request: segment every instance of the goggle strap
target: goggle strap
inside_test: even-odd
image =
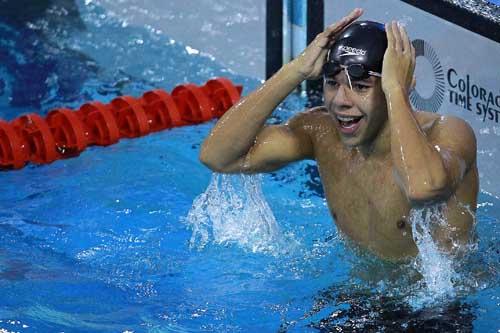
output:
[[[352,84],[349,72],[348,73],[348,69],[346,66],[344,69],[347,77],[348,79],[349,85],[351,90],[353,90]]]
[[[382,77],[381,73],[374,72],[372,71],[368,71],[368,74],[373,76]]]

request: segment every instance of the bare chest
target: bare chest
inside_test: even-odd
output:
[[[329,149],[325,148],[324,154],[320,152],[316,157],[325,194],[331,212],[339,229],[353,239],[371,248],[377,252],[388,254],[403,251],[410,254],[415,250],[409,220],[410,205],[405,195],[396,182],[390,157],[366,159],[354,151],[344,150],[340,151],[336,150],[334,154],[328,154]]]

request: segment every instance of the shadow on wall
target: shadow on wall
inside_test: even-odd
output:
[[[0,0],[0,118],[5,118],[8,109],[14,107],[23,108],[31,112],[40,109],[42,101],[48,98],[52,89],[57,89],[57,94],[69,101],[74,99],[79,93],[83,82],[97,73],[97,67],[94,61],[87,56],[64,46],[64,39],[73,32],[84,30],[85,26],[81,18],[77,5],[74,0]]]

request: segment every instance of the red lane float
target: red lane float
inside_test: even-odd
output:
[[[182,120],[181,113],[173,97],[163,90],[154,90],[144,93],[142,98],[147,116],[150,128],[152,132],[158,131],[169,128],[185,125],[185,121]]]
[[[21,140],[17,134],[12,126],[8,123],[4,121],[0,120],[0,169],[17,169],[22,168],[25,164],[27,159],[24,151],[23,150],[23,144]]]
[[[119,141],[120,133],[118,126],[112,112],[107,105],[99,102],[92,102],[82,105],[76,113],[80,120],[84,125],[84,131],[88,145],[94,145],[105,146],[113,144]]]
[[[56,144],[50,128],[46,121],[37,114],[31,113],[33,114],[24,115],[18,118],[14,119],[11,123],[14,129],[22,141],[22,150],[28,161],[40,164],[52,162],[59,158],[56,148]]]
[[[58,159],[77,156],[87,147],[93,145],[106,146],[118,142],[120,138],[134,138],[170,128],[200,123],[221,116],[240,99],[243,87],[236,86],[227,78],[214,78],[201,87],[191,84],[178,85],[171,94],[159,89],[146,92],[139,98],[128,96],[117,97],[107,104],[96,101],[84,104],[76,111],[65,108],[60,108],[50,111],[45,119],[36,114],[23,115],[9,122],[0,119],[0,170],[21,169],[28,162],[41,164],[50,163]]]
[[[184,120],[195,124],[210,120],[216,116],[214,112],[215,108],[213,101],[205,94],[205,90],[193,84],[179,85],[172,91],[172,95],[176,101],[181,111]]]
[[[132,138],[143,136],[149,133],[150,131],[147,117],[140,101],[130,96],[124,96],[113,99],[111,103],[111,110],[117,122],[121,137]]]
[[[56,149],[62,157],[67,157],[76,156],[87,147],[87,141],[84,130],[83,124],[78,117],[77,114],[68,109],[62,108],[51,111],[46,118],[46,122],[47,122],[54,138],[56,146]]]
[[[222,116],[226,110],[227,110],[239,100],[241,95],[242,90],[242,86],[234,86],[231,81],[225,78],[217,78],[208,81],[202,88],[207,96],[214,102],[215,110],[215,116],[218,117]]]

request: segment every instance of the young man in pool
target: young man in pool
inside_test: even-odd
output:
[[[413,239],[409,217],[411,208],[444,201],[445,224],[437,222],[432,225],[434,237],[442,249],[453,252],[469,242],[472,236],[478,188],[478,174],[476,164],[476,143],[474,133],[464,120],[453,117],[445,117],[427,112],[413,112],[408,96],[412,84],[415,64],[415,52],[404,28],[393,22],[384,26],[374,22],[353,22],[362,15],[362,9],[356,9],[340,21],[326,28],[304,51],[298,58],[284,66],[258,89],[234,106],[220,119],[203,144],[200,156],[201,161],[214,171],[225,173],[253,173],[273,171],[295,161],[313,158],[317,163],[329,208],[341,232],[357,243],[382,257],[395,259],[416,255],[418,250]],[[277,105],[305,79],[315,79],[324,75],[324,105],[295,115],[286,124],[267,126],[265,122]]]

